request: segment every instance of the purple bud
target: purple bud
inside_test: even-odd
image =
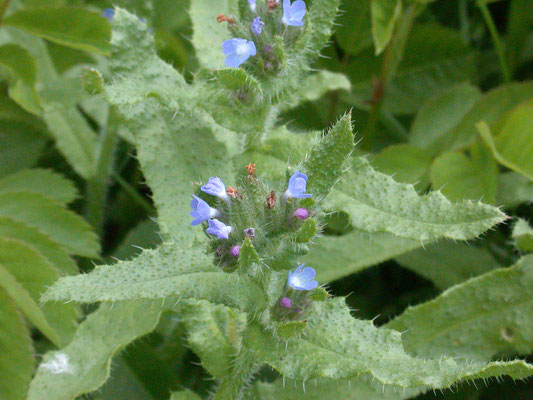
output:
[[[231,247],[230,251],[230,255],[236,258],[238,258],[240,253],[240,246],[236,245],[232,247]]]
[[[291,308],[292,306],[292,302],[290,298],[286,297],[283,297],[280,299],[280,303],[281,307],[286,308]]]
[[[268,53],[272,52],[273,48],[271,45],[267,45],[264,47],[264,51]]]
[[[304,219],[308,218],[309,214],[309,212],[307,209],[303,208],[299,208],[294,212],[293,216],[299,219]]]

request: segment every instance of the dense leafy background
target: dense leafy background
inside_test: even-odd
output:
[[[265,364],[247,394],[249,398],[524,399],[533,397],[533,387],[526,382],[489,378],[503,374],[526,377],[533,348],[533,245],[533,44],[531,0],[342,1],[332,36],[327,22],[338,12],[334,1],[311,0],[307,20],[314,30],[304,38],[308,43],[285,54],[291,68],[283,79],[258,80],[249,69],[211,71],[224,65],[219,45],[230,34],[215,16],[234,12],[232,0],[148,1],[10,0],[0,10],[0,350],[0,399],[56,399],[71,399],[84,394],[90,398],[156,400],[205,398],[214,387],[213,377],[223,379],[243,345]],[[338,299],[317,307],[312,333],[291,346],[291,354],[312,354],[303,368],[283,356],[287,350],[254,325],[245,331],[246,313],[262,301],[253,287],[215,270],[198,246],[201,237],[187,227],[190,184],[216,174],[229,181],[251,160],[265,179],[285,179],[286,165],[296,166],[300,165],[310,174],[310,188],[325,200],[326,217],[324,232],[306,258]],[[100,15],[104,8],[116,4],[141,18],[122,16],[113,24]],[[330,330],[331,336],[354,333],[343,345],[343,361],[338,365],[338,343],[325,341],[319,332]],[[250,101],[244,105],[228,100],[236,87],[245,89]],[[426,393],[428,386],[439,388],[467,379],[450,390]],[[346,165],[343,160],[351,151],[351,126],[358,144]],[[99,306],[62,301],[70,298],[81,302],[108,301]],[[335,125],[320,143],[318,132]],[[276,113],[266,112],[265,103],[276,106]],[[314,59],[309,70],[299,61]],[[267,130],[263,141],[253,134]]]

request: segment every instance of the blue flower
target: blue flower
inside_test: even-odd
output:
[[[294,1],[291,5],[291,0],[283,0],[283,16],[281,21],[284,25],[295,26],[304,26],[303,19],[306,13],[306,6],[304,1],[300,0]]]
[[[113,21],[115,12],[113,8],[105,8],[101,15],[111,21]]]
[[[300,172],[296,171],[289,180],[288,188],[285,192],[283,196],[285,198],[292,198],[290,197],[299,198],[308,198],[312,196],[312,194],[305,194],[308,176]]]
[[[203,200],[197,196],[193,195],[193,199],[191,201],[190,205],[192,209],[190,215],[195,219],[191,223],[192,226],[198,225],[207,220],[215,217],[221,214],[217,209],[211,207]]]
[[[237,68],[243,63],[251,56],[256,55],[256,48],[254,42],[239,38],[234,38],[225,41],[222,45],[222,50],[225,55],[227,55],[225,62],[226,66],[232,68]]]
[[[305,264],[302,264],[293,271],[289,271],[288,280],[288,286],[289,286],[296,290],[312,290],[318,286],[318,281],[313,280],[316,274],[316,272],[313,268],[309,267],[304,267]]]
[[[233,230],[234,229],[230,226],[225,225],[225,224],[217,219],[209,219],[208,222],[209,226],[206,231],[208,233],[216,236],[220,239],[228,239],[229,235]]]
[[[256,35],[260,35],[262,31],[262,28],[264,24],[265,23],[261,21],[261,17],[259,16],[255,18],[251,24],[251,28],[252,32]]]
[[[256,0],[248,0],[249,8],[250,6],[251,11],[255,13],[256,11]]]
[[[210,177],[207,184],[201,187],[202,191],[208,194],[216,196],[226,201],[228,198],[225,185],[219,177]]]

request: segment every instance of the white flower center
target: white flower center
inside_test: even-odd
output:
[[[239,44],[236,49],[236,55],[239,56],[243,56],[248,54],[248,47],[247,43],[241,43],[243,44]]]

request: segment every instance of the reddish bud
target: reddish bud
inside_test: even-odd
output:
[[[240,246],[236,245],[232,247],[231,247],[230,251],[230,255],[234,257],[234,258],[238,258],[240,253]]]

